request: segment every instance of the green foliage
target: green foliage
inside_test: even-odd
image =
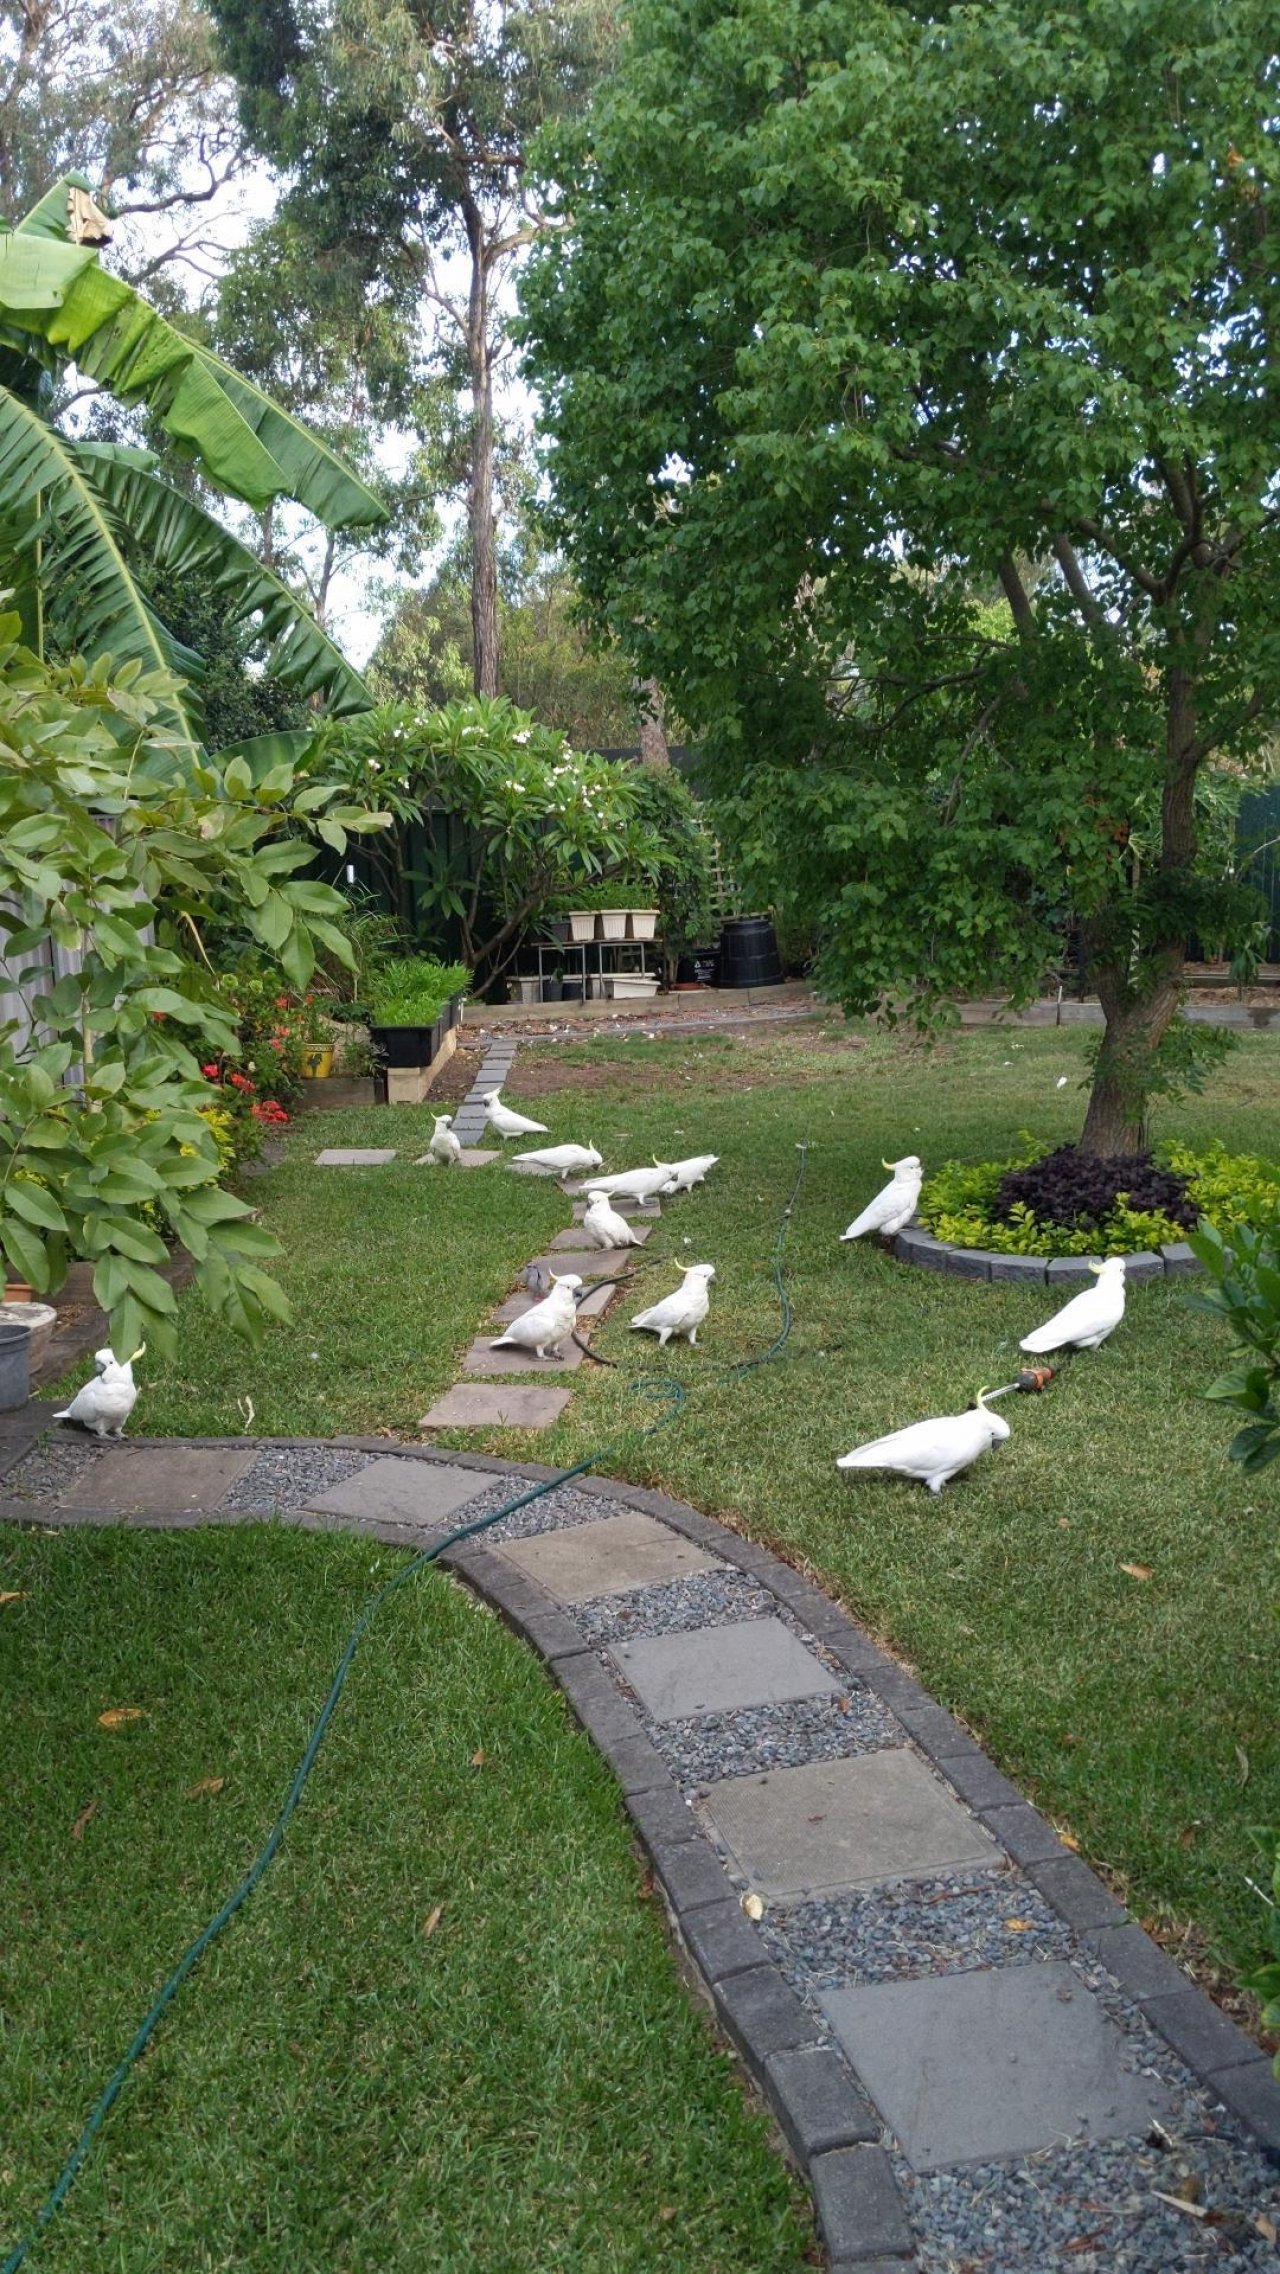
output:
[[[394,704],[321,730],[317,761],[352,786],[372,787],[402,824],[420,820],[426,841],[426,869],[418,878],[420,894],[441,924],[456,923],[465,961],[483,987],[510,958],[528,921],[551,901],[624,865],[634,872],[658,861],[658,835],[641,820],[636,770],[570,748],[560,736],[502,698],[476,698],[429,712]]]
[[[1022,1131],[1022,1148],[1008,1159],[975,1163],[948,1161],[925,1181],[918,1210],[923,1224],[936,1237],[954,1245],[1020,1255],[1114,1255],[1138,1252],[1186,1239],[1184,1228],[1162,1213],[1131,1209],[1121,1199],[1096,1226],[1077,1229],[1038,1220],[1024,1203],[1016,1203],[1004,1221],[993,1213],[1002,1181],[1009,1172],[1041,1159],[1051,1147]],[[1157,1149],[1159,1162],[1185,1180],[1188,1199],[1200,1211],[1203,1223],[1225,1229],[1252,1220],[1260,1210],[1280,1206],[1280,1166],[1249,1155],[1230,1155],[1219,1141],[1200,1150],[1172,1142]]]
[[[1277,118],[1270,82],[1274,32],[1263,0],[1153,0],[1085,15],[1014,0],[943,10],[870,0],[854,14],[797,0],[634,0],[621,60],[584,121],[548,136],[543,171],[558,186],[564,235],[535,248],[523,290],[529,374],[544,396],[552,493],[547,521],[592,614],[669,693],[700,748],[720,827],[748,895],[817,927],[819,984],[851,1010],[895,1007],[927,1022],[955,991],[1033,996],[1076,918],[1110,1022],[1098,1079],[1109,1089],[1117,1036],[1139,1113],[1190,929],[1234,949],[1254,935],[1258,903],[1232,879],[1221,831],[1202,827],[1201,769],[1255,764],[1280,700],[1280,543],[1269,503],[1273,467],[1256,412],[1256,344],[1280,319],[1274,233]]]
[[[1230,1445],[1230,1455],[1248,1474],[1264,1468],[1280,1456],[1280,1181],[1277,1177],[1269,1194],[1269,1208],[1254,1205],[1252,1221],[1239,1217],[1224,1229],[1208,1217],[1190,1242],[1212,1281],[1207,1293],[1195,1300],[1225,1320],[1241,1362],[1214,1382],[1205,1395],[1211,1400],[1228,1404],[1249,1417]]]
[[[194,338],[175,329],[129,285],[103,268],[95,248],[71,243],[65,223],[70,176],[4,240],[0,272],[0,578],[13,591],[29,645],[137,665],[155,675],[153,699],[176,737],[193,744],[204,737],[198,696],[172,676],[197,672],[199,660],[184,650],[152,611],[152,589],[159,578],[201,588],[230,627],[253,626],[274,677],[298,697],[322,699],[337,713],[361,708],[367,699],[362,682],[285,583],[160,470],[156,454],[111,442],[70,439],[45,416],[49,375],[68,371],[96,381],[121,405],[142,407],[181,451],[197,460],[212,488],[263,508],[282,495],[297,499],[331,528],[380,520],[381,502],[327,445]]]
[[[8,967],[25,987],[38,1040],[17,1024],[0,1034],[0,1247],[11,1267],[43,1293],[56,1291],[73,1256],[95,1260],[94,1294],[109,1315],[112,1346],[125,1355],[143,1340],[170,1347],[175,1297],[157,1268],[168,1254],[156,1222],[192,1254],[208,1298],[236,1331],[253,1337],[284,1300],[259,1265],[277,1250],[247,1204],[221,1188],[218,1136],[201,1110],[211,1102],[199,1060],[236,1056],[236,1023],[209,970],[189,957],[204,922],[232,912],[300,990],[310,978],[317,936],[330,945],[341,896],[309,877],[312,831],[344,849],[348,831],[377,827],[383,817],[345,800],[338,786],[277,763],[257,783],[242,757],[222,764],[177,753],[156,722],[173,689],[133,664],[49,667],[20,645],[17,616],[0,616],[0,918]],[[65,966],[55,979],[46,959],[51,941]]]
[[[1255,1836],[1258,1847],[1270,1861],[1270,1895],[1266,1898],[1268,1905],[1269,1944],[1274,1955],[1272,1959],[1244,1977],[1243,1986],[1257,1993],[1264,2001],[1262,2023],[1269,2031],[1280,2031],[1280,1835],[1259,1830]],[[1280,2077],[1280,2052],[1275,2057],[1276,2074]]]
[[[371,1022],[380,1026],[431,1026],[453,997],[466,993],[472,974],[463,964],[445,965],[433,958],[391,958],[376,972],[366,1004]]]

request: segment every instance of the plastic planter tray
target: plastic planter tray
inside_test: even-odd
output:
[[[658,909],[632,909],[627,912],[629,937],[634,941],[654,941],[659,914]]]
[[[383,1025],[371,1023],[368,1029],[372,1044],[384,1066],[401,1069],[430,1065],[440,1048],[447,1028],[447,1018],[442,1015],[429,1025]]]
[[[640,974],[617,974],[604,980],[609,994],[613,999],[649,999],[657,995],[659,982],[656,976]]]

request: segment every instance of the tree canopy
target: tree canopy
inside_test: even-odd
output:
[[[535,252],[525,288],[530,374],[543,391],[554,493],[550,521],[595,614],[667,688],[703,745],[742,875],[818,916],[824,981],[853,1009],[907,996],[923,1016],[957,988],[1033,993],[1075,918],[1108,1020],[1084,1142],[1118,1152],[1140,1138],[1146,1099],[1185,1072],[1185,1033],[1175,1019],[1187,935],[1247,941],[1254,907],[1198,844],[1207,768],[1247,769],[1280,708],[1280,516],[1275,477],[1279,377],[1274,207],[1279,82],[1272,17],[1256,0],[1094,0],[1068,7],[999,0],[959,8],[870,0],[857,11],[791,0],[636,0],[622,63],[581,130],[569,125],[546,149],[571,235]]]

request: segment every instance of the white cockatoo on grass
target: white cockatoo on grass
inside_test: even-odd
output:
[[[425,1158],[429,1163],[447,1166],[455,1165],[461,1159],[462,1147],[452,1128],[452,1115],[445,1114],[434,1117],[433,1135],[429,1143]]]
[[[1111,1257],[1100,1264],[1090,1264],[1098,1282],[1075,1296],[1040,1328],[1022,1339],[1020,1349],[1032,1353],[1047,1353],[1066,1348],[1096,1349],[1121,1321],[1125,1310],[1125,1258]]]
[[[583,1216],[581,1230],[590,1244],[601,1249],[626,1248],[642,1244],[629,1222],[612,1207],[607,1193],[593,1187],[587,1193],[588,1204]]]
[[[687,1338],[691,1347],[696,1346],[697,1328],[707,1316],[709,1308],[709,1284],[716,1276],[714,1267],[708,1264],[686,1266],[681,1287],[661,1301],[636,1315],[630,1322],[632,1330],[639,1329],[656,1333],[662,1348],[672,1336]]]
[[[852,1450],[836,1463],[840,1469],[885,1469],[924,1483],[933,1494],[994,1444],[1009,1438],[1010,1426],[1001,1416],[988,1410],[983,1402],[988,1392],[982,1390],[973,1407],[960,1414],[921,1421]]]
[[[673,1191],[674,1164],[657,1162],[656,1157],[653,1166],[637,1168],[593,1181],[593,1190],[599,1190],[613,1197],[627,1196],[642,1200]]]
[[[547,1125],[542,1124],[513,1110],[502,1101],[499,1088],[483,1094],[487,1125],[503,1138],[547,1133]]]
[[[672,1192],[691,1191],[694,1186],[704,1181],[710,1168],[717,1164],[719,1157],[712,1155],[690,1157],[672,1165]]]
[[[549,1148],[525,1151],[511,1156],[512,1162],[549,1170],[561,1176],[584,1171],[602,1166],[602,1156],[594,1147],[571,1144],[564,1144]]]
[[[572,1333],[576,1319],[577,1298],[584,1281],[576,1274],[552,1275],[550,1293],[509,1325],[503,1334],[490,1344],[494,1350],[509,1346],[533,1351],[540,1360],[550,1351],[554,1357]]]
[[[54,1415],[55,1420],[76,1422],[97,1436],[119,1438],[136,1402],[139,1392],[131,1368],[145,1353],[145,1343],[126,1362],[117,1361],[109,1347],[101,1349],[93,1355],[97,1374],[82,1386],[65,1409]]]
[[[878,1233],[887,1238],[894,1236],[910,1222],[918,1203],[923,1180],[922,1162],[915,1156],[907,1156],[895,1162],[884,1161],[882,1165],[892,1171],[892,1179],[853,1221],[842,1235],[843,1241],[851,1241],[870,1233]]]

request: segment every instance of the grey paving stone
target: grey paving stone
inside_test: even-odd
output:
[[[1015,1861],[1024,1865],[1042,1861],[1051,1861],[1065,1853],[1062,1843],[1044,1818],[1026,1802],[1020,1799],[1011,1805],[986,1806],[980,1811],[983,1821]]]
[[[458,1509],[488,1489],[483,1473],[439,1463],[388,1457],[372,1461],[366,1468],[313,1499],[307,1504],[316,1511],[431,1528],[443,1527]]]
[[[113,1509],[124,1513],[220,1508],[231,1488],[247,1474],[257,1458],[257,1451],[166,1446],[118,1448],[97,1456],[59,1499],[69,1508]]]
[[[570,1604],[666,1582],[719,1568],[718,1562],[666,1526],[635,1510],[623,1515],[507,1543],[499,1551],[561,1601]]]
[[[1258,2047],[1196,1987],[1189,1984],[1173,1993],[1142,2000],[1143,2010],[1156,2027],[1192,2067],[1202,2074],[1245,2065],[1255,2059]]]
[[[526,1383],[497,1385],[459,1384],[447,1391],[420,1420],[421,1428],[465,1428],[508,1426],[535,1431],[553,1425],[569,1402],[569,1390]]]
[[[879,2146],[863,2145],[833,2150],[815,2157],[808,2170],[822,2233],[832,2265],[853,2266],[875,2259],[914,2259],[910,2226],[887,2152]]]
[[[492,1312],[495,1322],[505,1324],[522,1315],[540,1298],[527,1291],[518,1291],[510,1296]],[[607,1309],[616,1292],[612,1286],[605,1284],[593,1290],[577,1303],[578,1318],[599,1316]]]
[[[875,2142],[880,2138],[880,2121],[864,2097],[856,2091],[839,2059],[826,2046],[775,2053],[765,2064],[763,2087],[785,2134],[804,2167],[818,2153],[860,2142]]]
[[[1045,1861],[1032,1862],[1025,1867],[1027,1877],[1051,1902],[1068,1924],[1079,1930],[1125,1924],[1128,1916],[1123,1906],[1112,1897],[1094,1873],[1077,1856],[1065,1854]]]
[[[380,1166],[396,1159],[395,1149],[328,1148],[315,1155],[316,1165],[327,1165],[348,1167],[363,1166]]]
[[[758,1705],[838,1691],[838,1681],[780,1620],[760,1619],[709,1629],[643,1638],[614,1646],[609,1654],[655,1721],[663,1722],[743,1706]]]
[[[884,1879],[924,1877],[948,1868],[999,1863],[1000,1850],[910,1749],[897,1748],[727,1780],[712,1786],[704,1804],[706,1814],[750,1882],[766,1896],[781,1898],[871,1886]]]
[[[642,1222],[647,1219],[657,1219],[661,1214],[661,1207],[656,1198],[644,1201],[611,1195],[610,1204],[614,1211],[630,1222]],[[581,1224],[589,1204],[583,1197],[573,1201],[573,1215],[575,1223]]]
[[[770,2054],[813,2043],[819,2034],[819,2026],[771,1963],[727,1976],[714,1986],[713,1995],[717,2014],[726,2032],[753,2065],[761,2067]]]
[[[628,1267],[632,1259],[632,1251],[627,1249],[577,1249],[542,1254],[533,1261],[548,1273],[553,1272],[561,1276],[575,1274],[587,1280],[616,1275]]]
[[[1135,1923],[1116,1927],[1087,1930],[1082,1939],[1134,1999],[1142,1999],[1175,1994],[1189,1987],[1188,1978],[1168,1955]]]
[[[550,1245],[551,1251],[563,1251],[584,1252],[581,1233],[576,1227],[570,1227],[555,1236]],[[635,1229],[637,1243],[642,1245],[651,1236],[652,1224],[636,1224]],[[594,1251],[600,1254],[608,1253],[613,1255],[630,1254],[629,1248],[624,1250],[616,1249]]]
[[[1200,1268],[1198,1261],[1188,1244],[1184,1242],[1165,1243],[1160,1250],[1166,1276],[1186,1276],[1198,1272]]]
[[[1143,2131],[1171,2110],[1170,2098],[1158,2084],[1121,2066],[1122,2035],[1069,1964],[1056,1961],[822,1992],[819,1998],[847,2055],[917,2171],[1034,2153],[1071,2139],[1108,2139]]]
[[[894,1251],[903,1261],[914,1262],[920,1260],[926,1251],[936,1251],[942,1244],[925,1231],[910,1226],[897,1234],[894,1241]]]
[[[652,1855],[654,1871],[676,1913],[722,1900],[732,1889],[722,1866],[704,1839],[694,1839],[662,1846]]]
[[[1093,1268],[1103,1260],[1099,1257],[1069,1256],[1050,1259],[1046,1267],[1046,1280],[1050,1287],[1068,1283],[1090,1281],[1095,1275]]]
[[[1030,1285],[1044,1285],[1046,1276],[1046,1266],[1043,1258],[1011,1255],[997,1255],[993,1257],[990,1274],[992,1282],[1007,1282]]]
[[[465,1376],[476,1378],[509,1375],[517,1376],[534,1375],[553,1376],[574,1371],[583,1363],[584,1353],[571,1339],[562,1346],[559,1355],[540,1358],[534,1353],[514,1346],[500,1349],[491,1348],[490,1337],[476,1339],[465,1354],[460,1370]]]
[[[990,1255],[988,1251],[948,1246],[942,1250],[941,1267],[953,1276],[982,1281],[990,1279]]]
[[[1136,1251],[1125,1256],[1126,1281],[1130,1283],[1163,1277],[1165,1269],[1163,1256],[1153,1251]]]
[[[472,1169],[485,1166],[501,1157],[497,1151],[465,1144],[456,1166],[463,1169]],[[457,1131],[461,1138],[465,1132]]]
[[[980,1752],[975,1757],[967,1754],[942,1760],[943,1773],[968,1805],[976,1809],[1012,1805],[1020,1801],[1022,1796],[1014,1785]]]
[[[1209,2079],[1209,2089],[1238,2117],[1250,2126],[1272,2161],[1280,2163],[1280,2084],[1270,2060],[1261,2056],[1246,2064],[1232,2068]]]
[[[685,1911],[680,1918],[680,1932],[705,1981],[711,1986],[730,1976],[766,1964],[769,1954],[766,1945],[735,1899],[729,1897]]]

